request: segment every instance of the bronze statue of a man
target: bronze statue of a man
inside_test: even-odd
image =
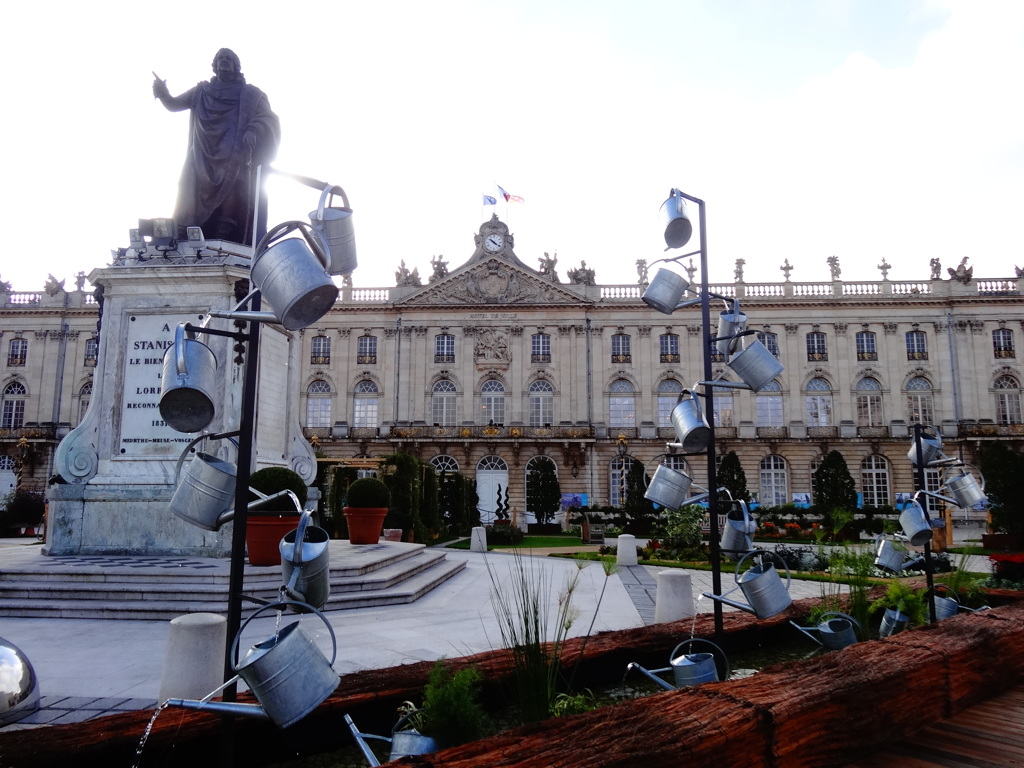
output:
[[[273,160],[280,137],[279,119],[271,110],[267,96],[260,89],[246,83],[237,54],[226,48],[218,51],[213,61],[214,77],[175,97],[170,94],[165,81],[155,76],[152,93],[170,111],[191,110],[188,150],[181,176],[174,218],[181,232],[188,226],[201,226],[207,239],[222,239],[245,244],[252,243],[254,206],[259,193],[261,219],[265,222],[266,203],[261,190],[254,189],[256,167]],[[266,226],[257,224],[258,232]]]

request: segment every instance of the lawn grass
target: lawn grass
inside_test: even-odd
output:
[[[518,549],[525,550],[543,548],[577,546],[585,546],[578,536],[569,533],[560,535],[534,536],[526,535],[520,543],[514,545],[510,544],[489,544],[488,549],[497,549],[501,550]],[[449,546],[454,549],[468,550],[470,546],[470,539],[465,539]]]

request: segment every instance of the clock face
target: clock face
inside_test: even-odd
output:
[[[491,252],[496,252],[501,250],[504,240],[503,236],[499,233],[491,233],[485,238],[484,245],[485,249]]]

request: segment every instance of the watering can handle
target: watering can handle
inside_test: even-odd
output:
[[[691,638],[681,642],[675,647],[670,655],[670,663],[675,658],[678,651],[684,646],[691,646],[695,643],[702,643],[710,646],[713,650],[711,651],[712,655],[716,660],[717,667],[717,657],[715,653],[717,651],[723,660],[726,672],[723,680],[728,680],[731,676],[731,667],[730,667],[727,654],[716,644],[704,638]]]
[[[233,438],[240,433],[236,432],[213,434],[202,434],[195,438],[186,446],[178,460],[175,471],[175,487],[178,483],[180,478],[180,470],[185,458],[193,447],[202,440],[228,438],[231,443],[238,447],[238,443]]]
[[[744,561],[749,557],[757,553],[762,553],[771,557],[772,553],[762,549],[753,549],[742,557],[741,557],[736,566],[736,572],[734,578],[739,586],[740,580],[740,569]],[[788,592],[791,584],[791,573],[789,567],[782,558],[779,558],[786,570],[786,589]]]
[[[262,606],[252,613],[241,625],[232,642],[229,657],[233,668],[237,668],[239,643],[242,633],[251,621],[264,611],[271,608],[294,606],[298,605],[317,615],[325,624],[330,634],[332,642],[332,656],[329,663],[333,667],[337,652],[337,639],[333,628],[324,615],[315,607],[307,603],[278,601]]]
[[[293,555],[293,560],[296,565],[301,565],[301,561],[302,543],[305,537],[307,527],[312,517],[312,512],[308,510],[302,512],[296,531]]]
[[[850,615],[837,611],[831,611],[821,614],[820,618],[823,619],[834,617],[839,617],[848,620],[860,630],[861,626],[857,620]]]
[[[323,222],[325,207],[330,205],[333,199],[333,196],[337,194],[342,198],[345,208],[350,208],[347,196],[343,189],[339,186],[332,186],[328,184],[323,187],[318,207],[317,219]],[[327,200],[329,194],[332,199]]]
[[[179,323],[176,328],[174,346],[175,346],[176,372],[178,376],[182,376],[187,375],[187,371],[185,355],[185,323]]]
[[[296,230],[300,232],[323,267],[327,269],[330,263],[329,247],[324,239],[322,234],[308,223],[294,220],[284,222],[274,227],[261,239],[254,252],[253,265],[266,253],[273,241]]]

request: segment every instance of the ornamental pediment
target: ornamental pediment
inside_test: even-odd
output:
[[[492,258],[466,266],[396,302],[397,307],[433,305],[456,306],[489,305],[570,305],[593,304],[590,299],[566,286],[550,281],[499,258]]]

